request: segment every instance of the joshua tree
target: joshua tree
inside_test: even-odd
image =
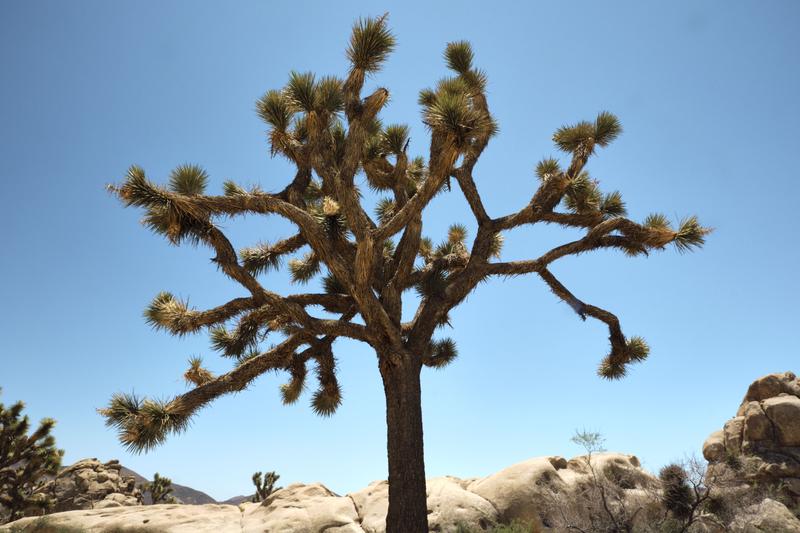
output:
[[[146,482],[141,487],[142,492],[149,492],[151,496],[152,504],[167,503],[174,503],[176,502],[175,498],[171,495],[173,489],[171,479],[165,477],[161,477],[157,471],[154,475],[152,482]]]
[[[50,495],[41,490],[48,477],[56,475],[59,469],[63,452],[55,447],[55,438],[50,434],[55,424],[54,419],[43,419],[36,430],[29,434],[30,424],[28,417],[21,414],[24,408],[23,402],[18,402],[7,408],[0,402],[0,523],[5,515],[10,520],[15,520],[25,515],[27,511],[37,510],[43,513],[50,509],[54,503]]]
[[[254,473],[252,477],[252,481],[256,488],[256,492],[251,500],[254,503],[262,502],[273,493],[276,489],[274,485],[280,477],[273,471],[265,473],[262,479],[262,472],[259,471]]]
[[[640,224],[625,217],[625,205],[619,192],[603,194],[584,168],[590,158],[621,134],[620,121],[610,113],[558,129],[552,139],[568,158],[565,165],[550,157],[537,164],[538,186],[527,203],[509,215],[494,217],[487,212],[472,171],[497,129],[486,98],[487,74],[473,67],[473,53],[468,42],[452,42],[445,47],[445,61],[454,74],[419,94],[423,121],[431,133],[427,158],[409,156],[409,127],[382,124],[378,117],[390,94],[384,87],[362,96],[365,77],[378,72],[396,44],[383,16],[355,23],[347,50],[350,66],[345,78],[292,72],[285,88],[268,91],[257,103],[257,112],[270,128],[268,138],[272,154],[286,157],[297,169],[286,188],[274,193],[225,182],[223,195],[206,194],[207,174],[198,166],[184,165],[173,170],[167,187],[150,182],[141,168],[132,166],[122,184],[109,187],[126,205],[144,208],[144,225],[176,244],[203,244],[213,249],[217,267],[243,287],[245,294],[210,310],[196,310],[166,291],[157,295],[145,312],[148,323],[178,336],[209,328],[213,347],[236,363],[234,369],[214,377],[195,360],[186,376],[195,388],[166,402],[117,393],[101,412],[118,431],[122,442],[134,450],[148,450],[175,432],[185,430],[192,415],[218,397],[245,389],[256,377],[273,370],[286,370],[291,380],[281,388],[284,403],[296,402],[305,388],[308,362],[314,362],[318,385],[310,402],[314,412],[330,416],[341,402],[333,345],[338,337],[360,340],[375,349],[386,398],[389,487],[388,532],[427,532],[420,385],[422,367],[443,368],[458,355],[453,340],[434,336],[441,327],[449,324],[449,314],[480,283],[498,277],[537,275],[584,320],[589,316],[608,325],[611,350],[599,366],[599,375],[611,379],[623,377],[629,364],[645,360],[649,349],[641,337],[626,337],[615,314],[580,300],[551,272],[551,264],[565,257],[613,247],[629,255],[644,255],[673,243],[681,252],[702,245],[707,231],[691,216],[674,229],[663,215],[650,215]],[[538,224],[553,224],[585,230],[583,236],[530,260],[499,261],[504,231]],[[478,225],[470,244],[465,225],[453,224],[441,245],[422,235],[422,213],[433,197],[459,187]],[[253,215],[278,215],[296,226],[298,232],[274,243],[262,243],[237,252],[217,223],[220,218]],[[263,277],[293,254],[287,266],[295,282],[305,284],[320,275],[323,289],[282,296],[264,286]],[[387,195],[375,203],[373,218],[368,201],[355,184],[357,174],[363,173],[371,190]],[[419,301],[414,314],[403,314],[403,293],[416,289]],[[321,308],[336,317],[314,315],[311,308]],[[265,347],[268,333],[277,344]]]

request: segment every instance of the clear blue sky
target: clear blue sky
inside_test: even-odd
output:
[[[461,357],[446,370],[423,372],[427,475],[481,476],[531,456],[579,453],[568,440],[576,427],[601,430],[610,449],[637,454],[650,469],[699,449],[705,437],[733,415],[749,381],[766,373],[800,369],[798,347],[798,153],[800,113],[800,4],[796,2],[528,2],[524,3],[440,2],[53,2],[4,0],[0,5],[0,222],[3,226],[0,268],[0,383],[3,402],[24,399],[33,418],[56,417],[56,435],[69,463],[84,457],[115,458],[148,477],[156,471],[222,499],[249,491],[252,471],[277,470],[285,483],[322,481],[339,493],[357,489],[386,474],[384,403],[374,356],[363,345],[337,343],[345,401],[334,418],[315,418],[304,397],[296,406],[282,407],[277,391],[285,375],[266,375],[250,390],[222,400],[200,413],[190,431],[145,456],[128,455],[94,410],[119,390],[164,397],[186,390],[181,378],[189,355],[204,355],[215,372],[226,368],[203,334],[179,340],[148,329],[141,312],[158,290],[170,290],[204,309],[243,293],[210,264],[210,250],[172,247],[137,224],[142,212],[123,208],[103,187],[121,179],[130,163],[142,165],[153,180],[164,181],[170,169],[187,161],[207,168],[216,192],[225,178],[279,190],[291,175],[284,161],[269,158],[264,126],[254,114],[254,102],[265,90],[282,86],[291,68],[344,75],[348,30],[358,16],[388,12],[399,44],[383,72],[368,82],[391,89],[385,122],[408,122],[412,128],[411,152],[424,155],[428,140],[416,102],[417,92],[447,73],[440,55],[447,41],[466,39],[474,44],[477,65],[489,72],[489,102],[501,128],[477,168],[477,181],[492,217],[518,210],[534,191],[533,165],[544,156],[558,155],[550,139],[555,128],[611,109],[626,128],[622,137],[590,162],[589,169],[606,190],[621,189],[634,219],[658,210],[675,219],[694,212],[716,230],[703,251],[681,256],[673,250],[634,260],[609,252],[563,260],[553,269],[579,297],[618,313],[626,333],[646,336],[652,357],[621,382],[604,382],[594,372],[607,347],[607,333],[599,322],[582,322],[534,277],[486,283],[451,317]],[[507,234],[506,259],[533,257],[577,233],[540,228]],[[436,198],[425,219],[425,233],[439,239],[450,223],[471,218],[460,193]],[[239,247],[289,234],[286,224],[273,218],[223,223]],[[291,291],[285,274],[263,280],[272,290]]]

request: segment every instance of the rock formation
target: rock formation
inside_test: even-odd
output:
[[[455,532],[463,524],[471,531],[490,530],[493,526],[519,520],[532,525],[534,531],[565,531],[565,524],[593,524],[572,530],[594,531],[611,529],[593,527],[610,511],[636,532],[662,531],[652,523],[666,517],[658,480],[642,468],[636,456],[613,453],[597,453],[568,460],[561,457],[540,457],[521,462],[483,478],[462,479],[448,476],[427,481],[428,522],[431,532]],[[115,527],[148,527],[155,531],[227,533],[271,532],[336,533],[383,533],[388,503],[388,482],[379,480],[361,490],[340,497],[319,483],[290,485],[277,491],[261,503],[139,506],[133,478],[119,475],[120,465],[115,461],[103,464],[92,458],[72,465],[47,486],[59,498],[59,509],[83,509],[47,516],[50,524],[71,526],[97,533]],[[703,453],[709,463],[705,478],[713,496],[701,511],[707,520],[697,522],[690,531],[709,533],[740,531],[748,533],[800,533],[800,521],[795,514],[800,510],[800,381],[792,372],[763,376],[750,386],[736,414],[704,442]],[[35,518],[27,518],[10,525],[27,525]]]
[[[49,482],[43,487],[42,491],[54,495],[56,500],[55,512],[62,511],[93,509],[102,509],[125,506],[140,505],[141,501],[141,492],[136,487],[135,479],[130,476],[120,475],[121,466],[116,459],[103,464],[95,458],[81,460],[60,471],[57,477]]]
[[[781,374],[772,374],[759,378],[751,384],[735,416],[725,423],[722,429],[711,434],[703,445],[703,455],[709,462],[708,479],[714,479],[717,483],[740,484],[759,488],[777,496],[791,507],[800,506],[800,381],[791,371]]]
[[[157,530],[177,533],[204,532],[225,533],[229,532],[382,533],[388,504],[388,483],[380,480],[357,492],[340,497],[321,484],[293,484],[277,491],[260,504],[246,503],[238,505],[161,505],[112,508],[105,504],[101,510],[63,512],[46,517],[52,524],[79,527],[87,531],[99,532],[110,527],[146,526]],[[437,532],[453,532],[462,524],[477,530],[487,530],[497,524],[519,519],[546,528],[555,520],[559,503],[579,494],[591,481],[592,473],[584,456],[568,461],[561,457],[541,457],[522,462],[484,478],[462,479],[448,476],[427,480],[429,530]],[[600,453],[592,456],[592,466],[597,474],[617,486],[624,501],[633,507],[642,491],[654,486],[655,478],[643,470],[635,456],[612,453]],[[14,524],[22,525],[35,519],[27,518]]]

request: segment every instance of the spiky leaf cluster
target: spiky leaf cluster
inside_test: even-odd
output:
[[[451,141],[457,150],[465,150],[476,140],[489,138],[497,132],[497,125],[486,107],[484,94],[486,81],[484,73],[472,68],[473,53],[468,42],[461,41],[448,44],[445,53],[445,58],[449,67],[456,72],[457,76],[440,80],[435,89],[426,89],[420,92],[418,101],[423,108],[423,121],[435,134],[439,134]]]
[[[262,338],[262,333],[269,329],[276,330],[281,328],[273,322],[279,315],[274,309],[267,305],[242,315],[234,328],[229,329],[224,326],[217,326],[210,329],[211,347],[225,356],[240,359],[255,351]]]
[[[622,126],[616,116],[608,112],[600,112],[594,122],[582,121],[572,125],[560,127],[553,136],[553,140],[559,148],[563,151],[575,154],[589,155],[593,153],[596,146],[606,147],[622,133]]]
[[[324,291],[328,294],[347,294],[347,291],[344,285],[332,274],[328,272],[323,278],[322,282]]]
[[[308,252],[301,258],[292,259],[289,263],[289,269],[292,279],[295,283],[306,283],[320,272],[320,261],[316,254],[312,251]]]
[[[187,383],[192,385],[199,386],[203,385],[214,379],[214,375],[208,370],[202,366],[202,358],[198,357],[193,357],[189,359],[189,367],[184,374],[184,378]]]
[[[378,71],[395,47],[395,38],[386,25],[386,15],[376,19],[371,18],[359,19],[353,27],[347,54],[353,68],[369,73]]]
[[[305,387],[305,381],[307,373],[305,362],[295,359],[289,370],[291,378],[288,383],[281,385],[280,390],[283,403],[287,405],[295,403],[299,398]]]
[[[627,372],[628,365],[644,361],[649,355],[650,349],[643,337],[635,336],[628,339],[622,347],[613,346],[610,354],[602,360],[597,372],[600,376],[610,380],[619,379],[625,376]]]
[[[156,233],[166,236],[172,244],[177,245],[186,242],[195,245],[207,238],[211,226],[207,213],[182,197],[199,194],[203,191],[207,178],[204,171],[198,167],[190,165],[179,166],[172,174],[170,181],[171,191],[153,184],[146,177],[143,169],[135,165],[130,167],[122,186],[112,188],[128,206],[144,207],[147,211],[141,223]]]
[[[250,272],[254,274],[260,274],[271,270],[275,270],[279,269],[282,263],[282,253],[266,243],[262,243],[255,246],[242,249],[239,254],[242,260],[243,266]]]
[[[442,368],[448,365],[455,360],[458,355],[456,342],[449,338],[432,342],[429,349],[429,352],[423,360],[424,365],[433,368]]]
[[[171,172],[169,179],[169,188],[174,192],[186,195],[199,195],[204,193],[208,180],[208,175],[204,169],[197,165],[187,164],[178,167]]]
[[[313,395],[311,403],[312,410],[319,416],[327,417],[332,415],[337,409],[341,403],[342,399],[341,389],[336,376],[336,363],[329,346],[317,357],[316,373],[318,382],[318,387]]]
[[[51,494],[45,493],[42,489],[49,476],[55,475],[60,467],[63,451],[56,448],[55,439],[51,433],[56,421],[46,418],[41,421],[36,429],[32,430],[29,418],[23,414],[24,406],[23,402],[17,402],[7,407],[0,402],[0,518],[7,516],[11,521],[23,517],[26,512],[35,510],[40,515],[51,509],[55,502]]]
[[[148,324],[157,329],[162,329],[178,335],[181,335],[198,330],[194,319],[197,315],[196,311],[189,309],[187,302],[178,299],[168,292],[159,292],[147,307],[144,312],[145,319]]]
[[[113,396],[107,407],[98,411],[106,418],[106,425],[117,429],[120,442],[127,448],[135,453],[149,450],[163,443],[169,433],[179,433],[186,430],[190,422],[189,418],[182,413],[176,411],[175,407],[167,402],[150,399],[141,399],[134,394],[118,393]]]

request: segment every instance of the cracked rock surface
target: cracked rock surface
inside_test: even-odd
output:
[[[115,460],[103,463],[94,458],[79,461],[59,472],[58,476],[44,485],[42,491],[55,496],[56,502],[55,511],[61,511],[108,508],[140,505],[141,493],[135,485],[135,478],[121,474],[121,465]]]
[[[735,416],[725,423],[722,430],[712,433],[703,445],[703,455],[709,462],[708,475],[724,480],[752,485],[771,486],[796,504],[800,504],[800,379],[792,372],[762,376],[750,385]]]

